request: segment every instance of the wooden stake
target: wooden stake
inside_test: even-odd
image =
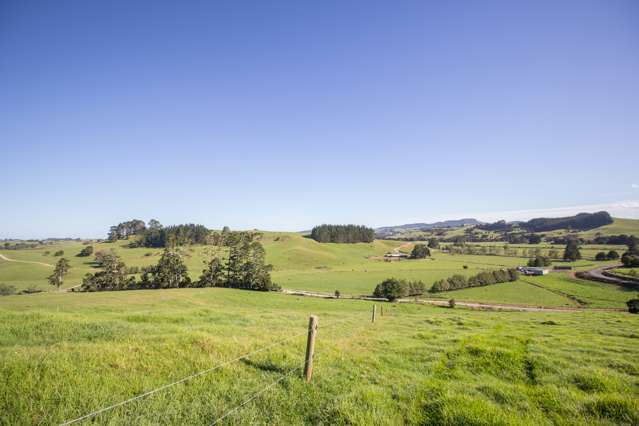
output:
[[[311,381],[313,369],[313,362],[315,341],[318,324],[318,317],[312,314],[309,319],[309,323],[307,343],[305,362],[304,369],[304,374],[307,382]]]
[[[376,305],[373,305],[372,314],[372,323],[374,323],[376,318]]]

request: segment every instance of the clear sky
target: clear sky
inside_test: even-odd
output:
[[[156,218],[165,224],[193,222],[215,227],[303,230],[320,223],[358,223],[376,226],[473,216],[480,219],[513,218],[603,207],[618,216],[639,217],[639,4],[636,0],[434,1],[124,1],[53,1],[3,0],[0,6],[0,238],[66,236],[103,237],[111,224],[133,218]]]

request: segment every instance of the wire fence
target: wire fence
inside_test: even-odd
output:
[[[60,426],[65,426],[75,424],[95,417],[99,415],[130,403],[147,397],[167,389],[213,372],[234,363],[242,360],[246,360],[254,356],[286,343],[294,339],[305,335],[310,331],[307,326],[303,332],[299,332],[252,351],[220,363],[210,368],[193,373],[180,379],[149,390],[117,403],[102,408],[73,419],[61,423]],[[242,402],[213,421],[212,425],[217,424],[238,411],[243,407],[258,398],[297,371],[302,371],[308,361],[299,366],[291,369],[258,391],[245,398]],[[334,321],[328,324],[320,324],[322,332],[333,328],[339,325],[354,321],[350,317],[349,319],[338,321]],[[349,327],[350,335],[354,334],[359,328]]]

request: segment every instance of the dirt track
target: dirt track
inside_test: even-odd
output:
[[[49,267],[53,267],[53,265],[47,263],[35,261],[25,261],[21,260],[11,259],[2,254],[0,254],[0,260],[5,260],[3,261],[22,263],[35,264],[44,266]]]

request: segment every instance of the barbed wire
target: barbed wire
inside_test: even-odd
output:
[[[80,422],[129,403],[146,397],[154,394],[166,389],[212,372],[235,362],[248,358],[308,333],[309,329],[307,326],[304,331],[285,338],[251,352],[249,352],[237,357],[218,364],[212,367],[192,374],[175,381],[150,390],[122,401],[89,413],[80,417],[60,423],[60,426],[66,426]],[[351,321],[351,319],[337,321],[326,325],[322,325],[322,329],[327,329],[346,322]],[[302,367],[296,367],[297,370]]]

